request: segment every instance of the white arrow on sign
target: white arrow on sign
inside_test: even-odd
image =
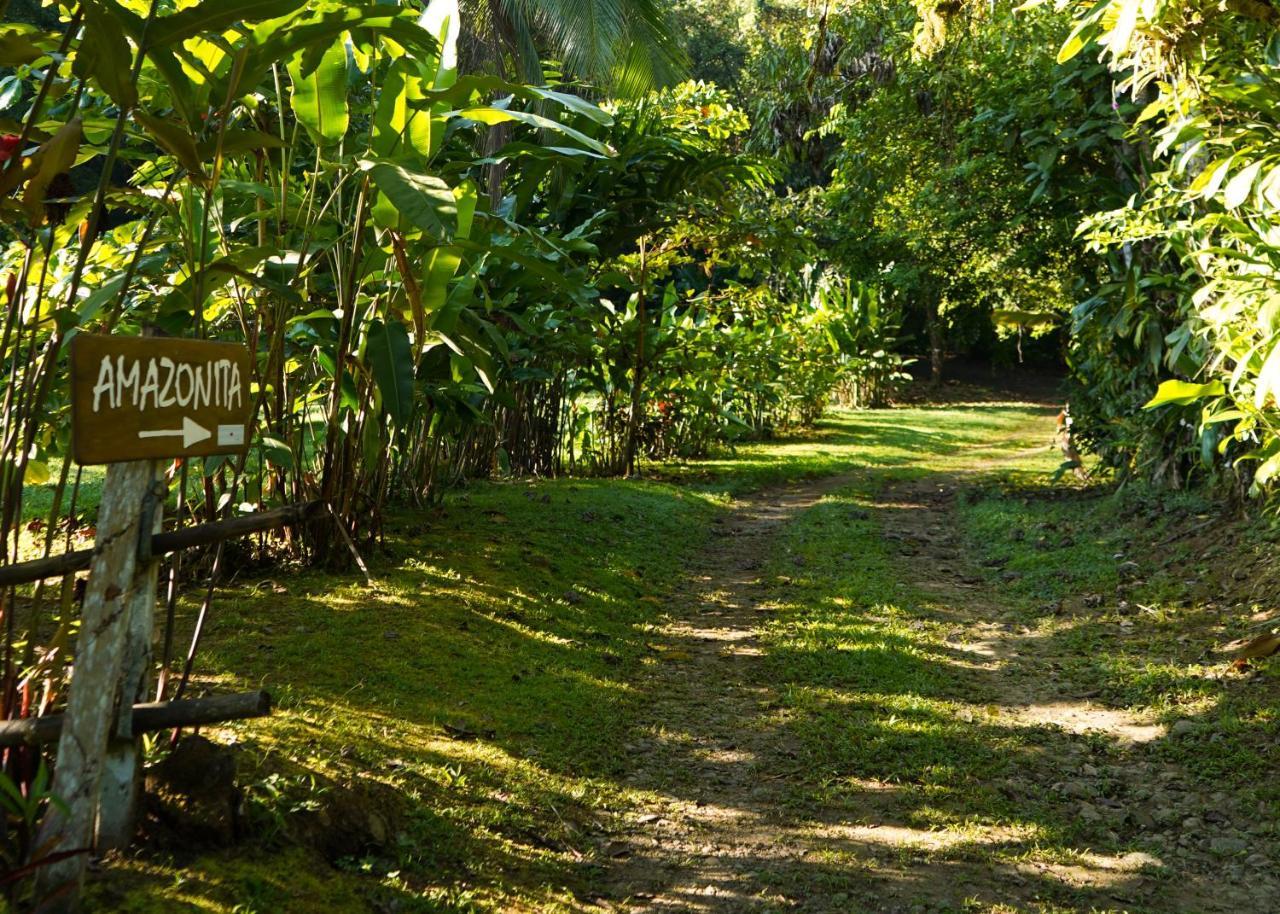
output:
[[[150,438],[182,436],[183,441],[183,447],[188,448],[211,437],[212,433],[189,417],[184,417],[182,429],[166,429],[138,431],[138,437],[143,439]]]

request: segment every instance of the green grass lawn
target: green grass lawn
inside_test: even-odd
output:
[[[97,902],[121,911],[259,912],[297,910],[365,911],[395,901],[405,911],[577,910],[601,864],[593,835],[602,816],[626,808],[632,798],[615,781],[639,699],[630,686],[642,664],[658,662],[645,637],[662,618],[663,602],[731,494],[826,474],[864,472],[868,482],[922,471],[921,455],[947,451],[959,462],[983,456],[993,436],[1027,428],[1025,447],[1047,446],[1045,412],[1008,405],[981,416],[941,408],[836,414],[809,433],[740,448],[730,457],[650,468],[648,481],[568,480],[479,484],[450,496],[440,511],[398,514],[392,521],[387,554],[373,558],[374,588],[355,578],[314,573],[242,577],[220,591],[202,660],[203,684],[220,689],[262,687],[274,692],[280,707],[270,719],[228,728],[241,746],[250,818],[274,854],[286,849],[290,863],[262,856],[264,843],[173,859],[147,854],[118,861],[97,889]],[[390,846],[371,854],[356,846],[332,867],[312,851],[292,847],[285,824],[351,790],[396,832]],[[289,872],[308,871],[296,884]]]
[[[439,511],[395,515],[386,553],[371,557],[375,584],[317,573],[244,573],[220,591],[201,663],[201,685],[223,690],[264,686],[279,699],[275,715],[218,732],[237,743],[253,838],[230,849],[140,853],[116,860],[92,888],[96,909],[129,912],[422,911],[586,911],[605,863],[608,822],[644,799],[619,783],[644,697],[634,686],[646,665],[663,662],[652,637],[691,557],[705,546],[733,494],[822,475],[849,474],[848,483],[782,531],[782,548],[763,570],[776,613],[763,627],[770,668],[783,693],[802,769],[792,799],[797,816],[857,815],[855,797],[870,779],[903,788],[897,814],[910,827],[959,834],[943,854],[966,859],[1072,861],[1088,846],[1120,851],[1139,845],[1086,830],[1052,797],[998,790],[1004,773],[1032,780],[1058,749],[1080,749],[1064,736],[1007,726],[988,707],[998,696],[984,677],[956,662],[943,606],[915,584],[885,538],[874,500],[886,487],[936,474],[964,474],[956,517],[964,547],[1006,599],[1011,622],[1060,640],[1068,676],[1106,701],[1204,722],[1203,736],[1165,748],[1208,782],[1220,777],[1266,801],[1271,790],[1248,782],[1274,766],[1274,716],[1263,692],[1207,685],[1200,661],[1212,611],[1182,601],[1177,572],[1148,576],[1133,594],[1160,607],[1137,636],[1117,639],[1106,608],[1087,620],[1064,621],[1053,607],[1087,592],[1113,594],[1120,578],[1116,553],[1131,554],[1134,536],[1149,544],[1202,504],[1193,499],[1083,491],[1058,499],[1043,496],[1060,458],[1049,446],[1053,411],[1035,406],[993,405],[981,409],[925,408],[835,414],[810,433],[745,447],[717,459],[651,467],[645,480],[566,480],[481,484],[453,494]],[[1048,894],[1042,911],[1081,910],[1079,899]],[[975,837],[997,825],[1010,837],[994,846]],[[329,835],[324,847],[297,838],[314,831]]]

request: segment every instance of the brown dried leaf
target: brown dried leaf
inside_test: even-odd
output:
[[[1254,659],[1268,657],[1280,651],[1280,634],[1272,633],[1266,633],[1250,640],[1234,649],[1236,659],[1241,660]]]

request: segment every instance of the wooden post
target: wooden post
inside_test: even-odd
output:
[[[132,841],[142,796],[142,740],[134,735],[132,707],[148,696],[153,658],[154,621],[159,562],[151,556],[151,537],[161,529],[166,488],[155,474],[156,463],[151,462],[152,476],[140,515],[139,538],[140,549],[127,611],[128,621],[115,726],[110,736],[100,792],[96,847],[99,852],[126,849]]]
[[[39,829],[39,846],[72,856],[39,870],[37,886],[47,912],[75,912],[95,836],[101,849],[126,846],[131,837],[138,796],[139,757],[133,734],[133,706],[146,688],[150,667],[156,575],[152,549],[164,496],[155,490],[158,459],[242,453],[248,441],[253,354],[242,345],[195,340],[78,335],[71,342],[72,452],[78,464],[109,464],[98,515],[97,532],[65,714],[59,739],[52,791],[64,804],[49,810]]]
[[[132,625],[131,611],[140,600],[139,586],[148,587],[154,599],[154,574],[138,574],[138,556],[144,502],[156,479],[156,462],[145,460],[110,465],[108,469],[99,510],[95,548],[82,611],[82,619],[64,724],[59,741],[52,791],[64,802],[66,808],[51,807],[40,827],[39,843],[55,842],[55,852],[84,851],[39,871],[38,886],[42,896],[64,889],[46,910],[57,912],[76,911],[93,840],[109,738],[117,725],[121,678]],[[131,708],[132,695],[124,703]]]

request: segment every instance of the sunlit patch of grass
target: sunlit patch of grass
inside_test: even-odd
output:
[[[614,781],[627,760],[623,748],[640,700],[631,686],[687,556],[705,541],[717,499],[658,483],[558,481],[483,485],[456,494],[438,513],[392,517],[386,554],[371,556],[375,585],[316,573],[237,581],[220,591],[201,657],[202,683],[222,688],[265,687],[279,698],[273,717],[229,728],[243,748],[241,767],[255,816],[280,817],[276,832],[286,845],[303,785],[315,784],[320,807],[335,794],[355,789],[385,816],[393,833],[376,849],[351,848],[350,858],[298,862],[334,885],[335,906],[288,906],[263,895],[264,911],[371,910],[393,901],[401,911],[571,910],[597,864],[597,817],[625,808],[638,799]],[[227,871],[288,880],[273,852],[267,860],[253,844],[184,861],[185,893],[215,912],[258,902],[215,875]],[[155,895],[163,871],[120,872],[104,884],[124,911]],[[283,775],[293,787],[277,798],[255,787]],[[181,622],[189,627],[194,606],[187,604]]]
[[[971,410],[925,407],[872,411],[834,410],[814,430],[773,441],[745,444],[710,459],[654,466],[649,471],[662,478],[732,494],[838,473],[874,470],[880,479],[901,475],[916,475],[933,470],[968,469],[989,457],[1007,457],[1011,449],[1043,448],[1044,460],[1020,465],[1018,472],[1038,474],[1057,465],[1047,447],[1052,433],[1052,410],[1036,404],[1008,403]]]
[[[375,585],[313,573],[280,577],[284,594],[246,578],[220,596],[202,665],[203,681],[225,689],[262,685],[277,694],[281,710],[270,719],[229,728],[246,748],[243,769],[251,792],[274,776],[289,778],[286,801],[253,800],[259,816],[291,815],[280,807],[307,801],[309,791],[365,790],[387,809],[393,833],[382,846],[328,860],[294,847],[282,858],[307,873],[299,892],[331,891],[333,905],[289,908],[272,895],[280,845],[257,843],[172,864],[145,859],[115,864],[103,890],[142,913],[149,898],[171,899],[166,882],[183,878],[183,901],[161,909],[230,912],[240,903],[272,910],[581,911],[604,864],[602,824],[651,798],[623,786],[629,741],[638,735],[688,751],[699,745],[688,731],[637,731],[642,693],[633,688],[644,665],[668,662],[651,646],[690,557],[708,543],[712,520],[735,494],[821,475],[848,474],[847,483],[781,531],[776,555],[758,572],[772,614],[762,615],[766,670],[781,698],[751,725],[776,729],[797,754],[785,809],[801,819],[860,821],[868,792],[877,794],[875,814],[905,829],[946,834],[939,848],[903,851],[911,861],[1084,866],[1084,848],[1112,840],[1073,821],[1075,806],[1049,794],[1065,746],[1104,757],[1108,740],[1009,722],[987,666],[948,640],[949,610],[884,538],[875,496],[887,485],[944,473],[967,494],[957,511],[966,547],[985,578],[1015,616],[1067,659],[1060,676],[1104,700],[1152,709],[1165,719],[1213,717],[1212,730],[1164,748],[1205,778],[1258,777],[1270,757],[1254,738],[1277,731],[1276,715],[1238,695],[1212,705],[1218,683],[1203,676],[1202,646],[1176,640],[1194,611],[1159,604],[1150,624],[1155,649],[1121,630],[1114,597],[1135,524],[1126,503],[1084,494],[1054,502],[1034,498],[1060,460],[1049,446],[1052,412],[1020,404],[971,411],[927,408],[833,415],[811,434],[745,447],[711,460],[645,468],[650,480],[478,484],[451,497],[440,512],[393,516],[386,553],[372,556]],[[841,894],[857,882],[865,857],[832,848],[808,889]],[[1043,900],[1017,908],[987,900],[929,910],[1081,912],[1047,881]],[[1059,615],[1044,606],[1084,592],[1106,594],[1109,603],[1086,616]],[[1148,535],[1161,537],[1167,525],[1157,518]],[[1170,586],[1154,572],[1148,586]]]
[[[1280,756],[1276,749],[1280,726],[1273,711],[1280,696],[1274,661],[1262,661],[1255,672],[1241,674],[1211,648],[1244,630],[1244,607],[1229,608],[1214,602],[1233,566],[1221,557],[1210,561],[1186,530],[1231,525],[1239,556],[1254,548],[1266,552],[1271,535],[1266,519],[1247,525],[1216,517],[1205,493],[1174,493],[1131,486],[1116,494],[1102,489],[1046,498],[1043,491],[1008,485],[979,491],[960,507],[960,515],[972,549],[989,562],[988,579],[997,581],[1026,621],[1047,632],[1064,685],[1114,707],[1126,708],[1167,724],[1192,724],[1191,732],[1157,742],[1157,757],[1181,765],[1205,788],[1237,791],[1244,801],[1276,802],[1280,791],[1267,786]]]

